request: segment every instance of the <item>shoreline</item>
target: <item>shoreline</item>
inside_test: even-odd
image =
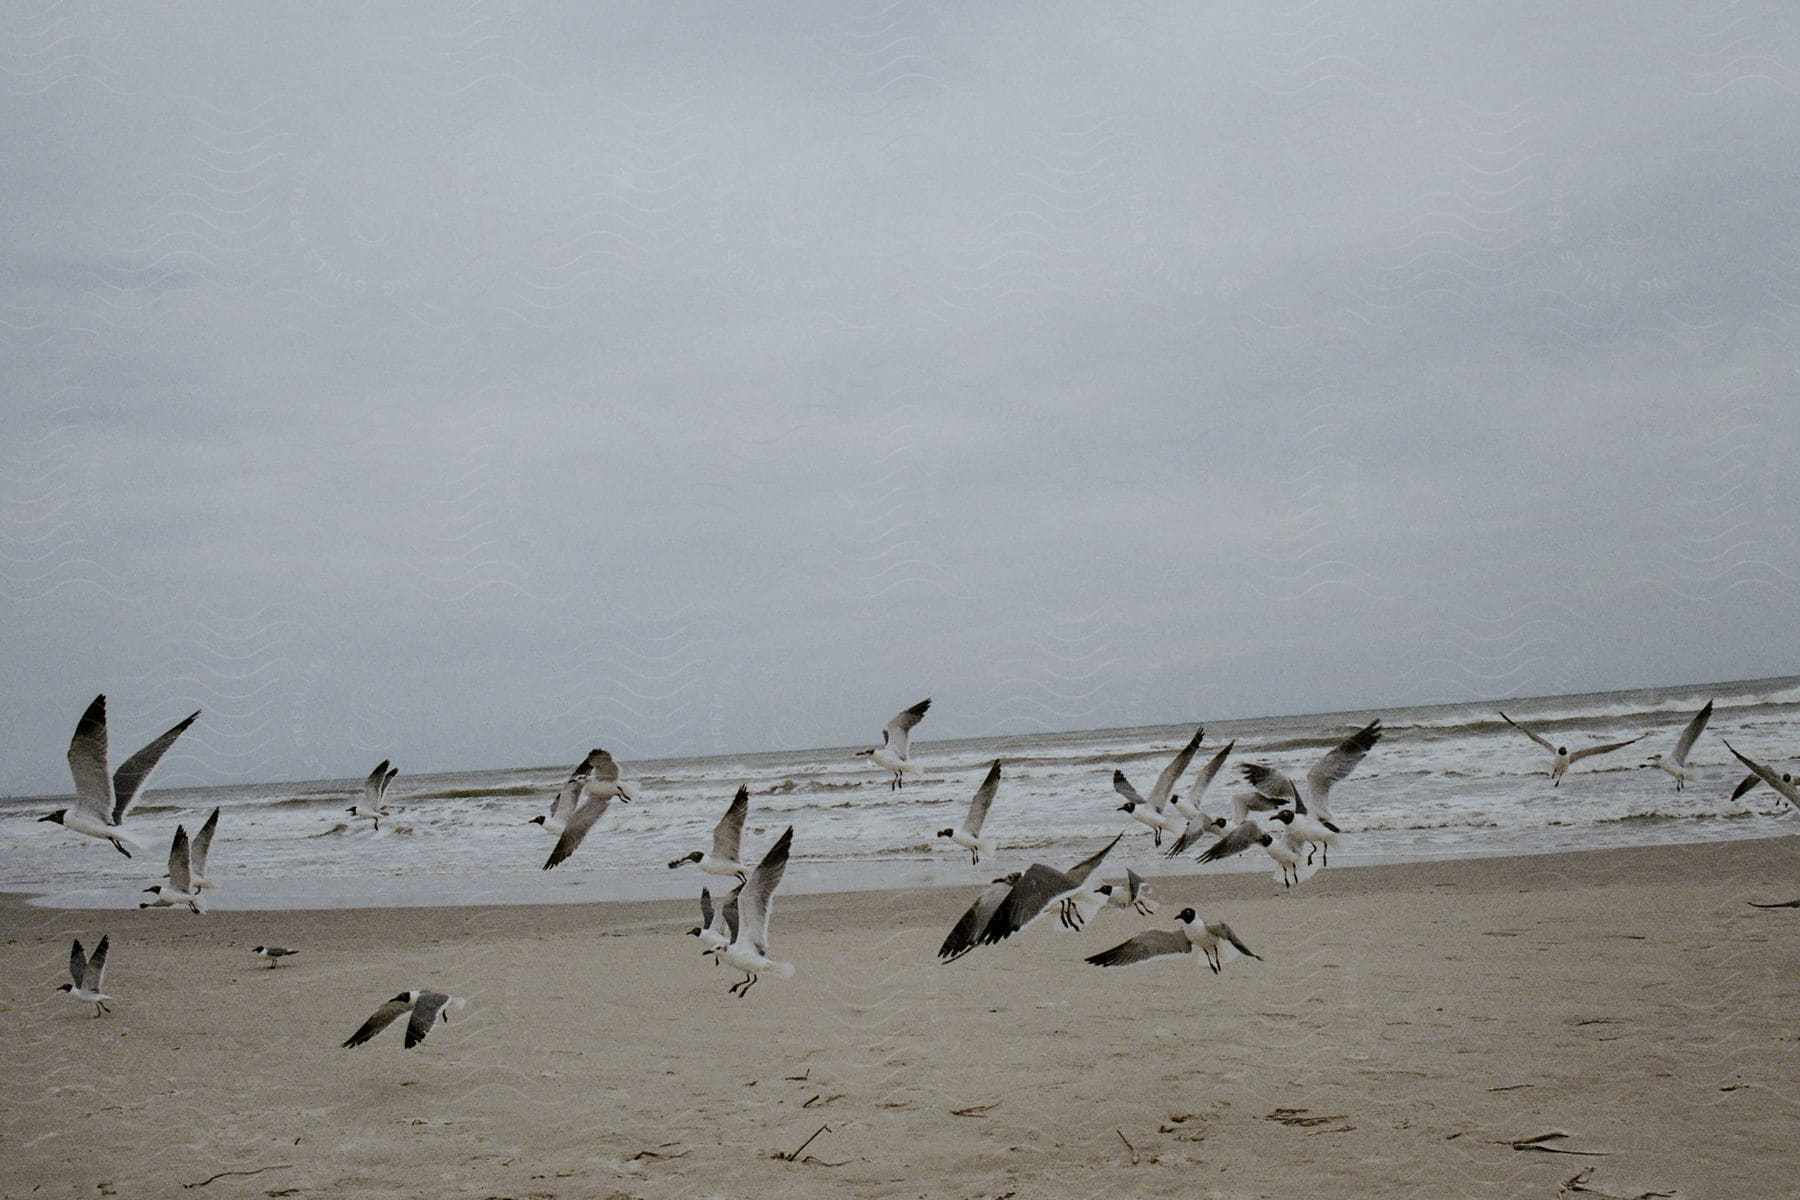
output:
[[[0,1111],[0,1195],[175,1197],[222,1173],[258,1173],[211,1187],[222,1195],[665,1197],[720,1194],[919,1196],[1237,1196],[1546,1195],[1582,1170],[1609,1194],[1778,1195],[1787,1185],[1800,1106],[1790,1014],[1800,1002],[1800,913],[1748,906],[1800,899],[1800,836],[1336,868],[1286,895],[1260,872],[1154,878],[1155,916],[1106,909],[1080,934],[1044,922],[947,966],[934,956],[974,886],[778,896],[770,952],[798,967],[792,979],[769,974],[742,1001],[725,992],[738,974],[699,957],[691,901],[217,913],[54,910],[0,897],[0,1064],[21,1081]],[[1218,976],[1184,958],[1104,971],[1082,960],[1145,929],[1168,929],[1184,903],[1228,924],[1262,959],[1228,961]],[[410,1052],[394,1028],[356,1051],[339,1045],[382,999],[417,986],[469,997],[469,1007]],[[110,935],[105,1018],[56,994],[74,937],[89,945]],[[249,954],[260,943],[301,951],[274,970]],[[1516,1147],[1555,1131],[1554,1147],[1588,1158]]]
[[[678,874],[663,868],[582,868],[576,870],[495,872],[472,882],[452,870],[369,877],[352,876],[234,879],[225,874],[207,897],[209,913],[306,912],[454,908],[548,907],[643,903],[695,904],[702,885],[720,895],[729,890],[729,881],[688,870]],[[957,853],[931,857],[792,861],[782,885],[782,897],[909,892],[973,887],[1037,859],[1022,853],[1001,855],[974,868]],[[1505,858],[1559,857],[1571,854],[1756,842],[1800,836],[1800,832],[1768,828],[1766,823],[1733,836],[1645,841],[1619,829],[1616,840],[1583,831],[1590,844],[1556,849],[1469,846],[1439,847],[1417,853],[1361,854],[1342,848],[1331,866],[1298,887],[1312,889],[1320,877],[1349,870]],[[1102,866],[1101,877],[1121,876],[1127,864],[1150,880],[1274,875],[1261,856],[1246,854],[1201,867],[1190,854],[1175,862],[1160,858],[1148,865],[1131,857],[1143,835],[1128,830],[1126,840]],[[96,889],[0,890],[0,902],[65,911],[135,911],[142,885],[135,881]]]

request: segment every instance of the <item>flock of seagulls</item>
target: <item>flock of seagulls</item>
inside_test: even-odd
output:
[[[1292,888],[1325,866],[1346,835],[1331,810],[1331,790],[1353,773],[1384,736],[1378,717],[1327,749],[1299,779],[1266,762],[1242,762],[1238,772],[1247,787],[1230,795],[1230,818],[1209,814],[1201,803],[1236,746],[1232,741],[1217,750],[1184,787],[1182,781],[1204,742],[1200,726],[1163,767],[1147,796],[1139,793],[1121,768],[1111,778],[1122,812],[1151,835],[1153,847],[1172,858],[1197,849],[1196,862],[1207,864],[1260,850],[1278,870],[1284,888]],[[796,967],[772,956],[769,930],[774,898],[790,861],[795,828],[788,826],[751,869],[745,863],[743,840],[750,807],[749,787],[741,785],[712,830],[711,844],[669,862],[671,871],[693,863],[703,875],[736,882],[722,898],[700,888],[701,923],[685,932],[701,941],[703,954],[742,973],[727,992],[742,999],[766,973],[790,979]],[[1051,913],[1063,931],[1080,934],[1107,907],[1150,917],[1157,909],[1149,884],[1131,867],[1123,880],[1099,881],[1098,872],[1128,829],[1067,869],[1034,862],[996,876],[979,891],[940,945],[937,956],[945,964],[1008,940]],[[105,695],[98,696],[83,713],[67,753],[75,786],[75,805],[39,819],[109,843],[128,858],[137,847],[123,833],[124,822],[156,764],[200,713],[191,714],[130,757],[116,772],[108,773]],[[632,804],[641,798],[610,753],[597,747],[573,768],[545,813],[530,819],[557,839],[542,869],[552,869],[573,856],[614,800]],[[1263,961],[1229,925],[1184,907],[1171,928],[1146,929],[1085,960],[1101,968],[1132,966],[1169,957],[1188,956],[1217,974],[1231,957]],[[192,841],[181,824],[172,835],[166,883],[150,886],[140,908],[181,907],[203,914],[206,862],[221,812],[215,808]],[[412,1049],[467,1001],[440,991],[413,988],[384,1002],[342,1045],[362,1046],[403,1015],[409,1016],[403,1045]],[[998,840],[983,830],[1002,783],[1004,763],[995,759],[979,781],[961,824],[937,832],[979,864],[999,853]],[[882,746],[858,752],[890,775],[889,788],[897,791],[917,768],[910,755],[911,734],[931,707],[928,698],[898,713],[882,730]],[[70,981],[57,990],[108,1013],[104,976],[109,939],[103,936],[89,958],[77,939],[71,950]],[[1713,712],[1710,701],[1687,722],[1670,751],[1648,761],[1671,776],[1678,792],[1697,779],[1687,760]],[[1547,773],[1556,787],[1574,763],[1632,745],[1648,736],[1568,750],[1500,712],[1501,719],[1552,754]],[[1748,770],[1732,798],[1763,784],[1800,809],[1800,790],[1793,777],[1747,757],[1726,741],[1725,746]],[[378,823],[392,811],[384,799],[398,771],[385,758],[369,775],[351,815]],[[256,946],[253,952],[273,967],[299,951],[283,946]]]

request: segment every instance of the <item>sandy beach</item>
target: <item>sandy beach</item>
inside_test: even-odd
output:
[[[700,957],[688,905],[637,904],[243,913],[53,911],[5,900],[0,1193],[22,1196],[1073,1196],[1545,1196],[1574,1181],[1594,1195],[1771,1196],[1791,1190],[1800,1107],[1800,910],[1750,906],[1800,897],[1800,837],[1332,870],[1284,896],[1262,875],[1167,879],[1153,919],[1108,910],[1081,936],[1038,924],[1010,942],[940,968],[934,950],[976,888],[779,898],[773,950],[799,966],[791,981],[768,976],[742,1002],[725,994],[736,974]],[[1185,903],[1228,922],[1265,961],[1236,960],[1217,978],[1185,959],[1105,972],[1080,961],[1148,926],[1167,926]],[[338,1045],[387,996],[417,985],[469,996],[469,1008],[409,1053],[397,1027],[356,1051]],[[91,944],[111,934],[108,986],[116,1011],[103,1019],[57,993],[72,936]],[[298,946],[302,954],[271,971],[249,952],[258,942]]]

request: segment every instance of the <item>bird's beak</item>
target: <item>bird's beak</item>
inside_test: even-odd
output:
[[[1125,804],[1123,804],[1117,807],[1116,811],[1130,811],[1129,806]]]
[[[46,822],[53,822],[55,819],[54,814],[46,815],[37,819],[39,823]]]

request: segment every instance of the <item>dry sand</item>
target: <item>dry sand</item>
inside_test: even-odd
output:
[[[631,904],[531,908],[232,913],[54,911],[1,904],[0,1192],[8,1196],[236,1197],[997,1196],[1554,1196],[1575,1176],[1597,1195],[1774,1196],[1800,1192],[1799,911],[1747,905],[1800,898],[1800,837],[1756,841],[1326,871],[1289,896],[1261,875],[1167,879],[1154,919],[1108,910],[1081,936],[1038,925],[1011,942],[940,968],[935,947],[976,889],[780,897],[773,948],[800,968],[791,981],[767,976],[743,1002],[725,994],[736,974],[700,958],[687,906]],[[1080,960],[1190,904],[1229,922],[1266,961],[1238,960],[1218,978],[1184,960],[1104,973]],[[354,1052],[338,1045],[383,998],[417,985],[469,995],[468,1010],[409,1053],[396,1027]],[[89,943],[110,932],[114,1012],[101,1020],[57,993],[72,936]],[[249,953],[259,941],[300,946],[302,955],[271,971]],[[1566,1154],[1512,1147],[1552,1131]]]

